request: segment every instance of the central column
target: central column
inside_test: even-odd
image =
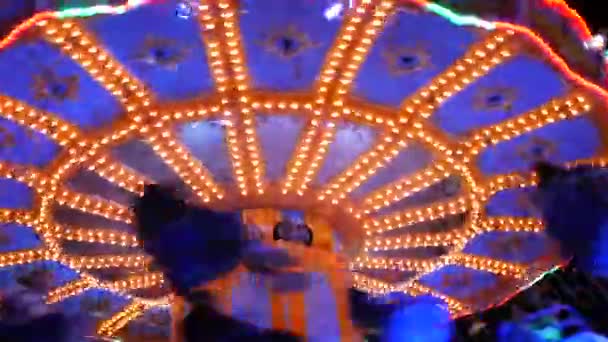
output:
[[[171,331],[170,342],[184,342],[184,334],[183,323],[185,316],[185,302],[184,298],[176,295],[174,295],[171,302],[171,320],[172,324],[171,327]]]

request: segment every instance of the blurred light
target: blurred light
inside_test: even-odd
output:
[[[606,37],[605,37],[601,34],[597,34],[589,39],[589,40],[584,42],[584,44],[585,48],[589,50],[602,51],[606,49]]]
[[[333,4],[324,11],[324,15],[327,20],[333,20],[340,17],[341,16],[344,9],[344,4],[340,2],[338,2]]]
[[[181,2],[177,4],[176,11],[176,16],[183,19],[189,19],[193,14],[194,10],[192,4],[186,1],[187,2]]]

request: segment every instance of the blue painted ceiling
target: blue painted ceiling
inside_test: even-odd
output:
[[[148,5],[119,16],[97,16],[85,20],[85,25],[128,70],[147,85],[161,102],[176,103],[201,97],[214,92],[214,85],[196,20],[175,17],[175,1],[162,4]],[[240,23],[248,66],[254,89],[279,93],[310,91],[340,27],[341,20],[328,21],[323,15],[325,2],[304,0],[241,0]],[[489,33],[482,30],[459,26],[430,13],[406,10],[394,15],[373,46],[355,78],[352,96],[383,106],[386,111],[397,115],[399,103],[461,57],[470,46]],[[55,114],[86,132],[111,125],[123,116],[119,103],[76,63],[41,38],[29,38],[0,51],[0,93]],[[431,122],[453,140],[466,138],[470,132],[522,114],[572,90],[573,85],[536,53],[525,52],[513,57],[447,100],[431,118]],[[597,156],[601,151],[601,134],[590,114],[575,119],[554,123],[486,149],[476,160],[482,178],[528,169],[537,156],[560,163]],[[422,284],[478,307],[498,301],[521,284],[490,273],[459,266],[446,266],[420,279]],[[305,113],[295,110],[291,113],[259,113],[257,126],[268,181],[275,182],[283,178],[287,164],[306,122]],[[479,236],[465,246],[464,252],[506,261],[531,265],[540,260],[558,262],[559,258],[543,233],[490,232]],[[219,119],[176,125],[173,129],[193,155],[200,159],[219,184],[234,183],[223,123]],[[31,131],[3,117],[0,111],[0,161],[43,169],[60,155],[60,147],[40,133]],[[316,189],[328,182],[374,145],[382,133],[377,127],[341,120],[327,158],[314,182]],[[352,193],[352,202],[357,203],[369,193],[437,162],[437,156],[421,144],[413,143]],[[112,155],[125,165],[156,181],[180,181],[173,172],[144,141],[133,139],[113,149]],[[463,181],[456,176],[382,209],[376,216],[422,207],[461,194]],[[92,194],[127,206],[134,196],[83,168],[65,185],[76,192]],[[536,214],[525,201],[531,188],[500,191],[487,204],[487,214],[493,216],[529,217]],[[33,229],[8,222],[0,228],[0,253],[37,247],[40,242]],[[0,209],[31,209],[36,191],[15,180],[0,179]],[[54,213],[63,225],[132,231],[128,225],[58,206]],[[445,232],[462,227],[466,220],[456,215],[434,221],[396,229],[388,237],[420,232]],[[81,243],[63,246],[69,254],[126,254],[133,250]],[[104,317],[120,306],[120,296],[90,290],[83,296],[111,298],[111,305],[95,314]],[[77,274],[57,264],[48,262],[44,267],[52,271],[58,284],[72,280]],[[1,269],[0,288],[10,287],[15,275],[39,264]],[[402,282],[412,277],[409,273],[370,271],[368,275],[385,281]],[[408,258],[428,258],[443,255],[445,251],[429,251],[429,248],[405,250]],[[110,278],[130,273],[118,272],[98,275]],[[65,302],[66,307],[77,308],[77,298]],[[486,297],[474,297],[481,291],[489,291]],[[381,256],[399,257],[391,252]],[[161,313],[155,320],[162,321]]]

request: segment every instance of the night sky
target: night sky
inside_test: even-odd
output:
[[[589,0],[567,0],[567,3],[579,13],[587,22],[590,27],[592,32],[595,33],[600,30],[608,28],[608,12],[607,12],[601,8],[604,7],[599,4],[604,1],[595,0],[597,1]]]

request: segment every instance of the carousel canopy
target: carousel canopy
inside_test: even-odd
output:
[[[128,5],[43,13],[20,26],[3,42],[0,57],[0,200],[2,287],[9,288],[16,277],[37,268],[53,274],[49,302],[86,308],[97,318],[109,318],[103,329],[168,303],[167,286],[138,246],[131,224],[130,203],[147,182],[177,182],[191,198],[217,209],[271,208],[316,213],[327,219],[350,260],[356,287],[375,293],[404,292],[412,296],[431,294],[444,300],[456,316],[498,303],[564,260],[555,245],[543,233],[543,225],[531,199],[536,180],[529,167],[538,159],[571,166],[583,161],[603,164],[606,92],[588,79],[594,76],[569,65],[573,57],[594,63],[584,49],[555,53],[539,34],[520,26],[464,15],[424,0],[369,0],[336,2],[304,0],[219,0],[200,3],[130,1]],[[154,310],[159,327],[168,320]],[[77,20],[71,16],[103,13]]]

